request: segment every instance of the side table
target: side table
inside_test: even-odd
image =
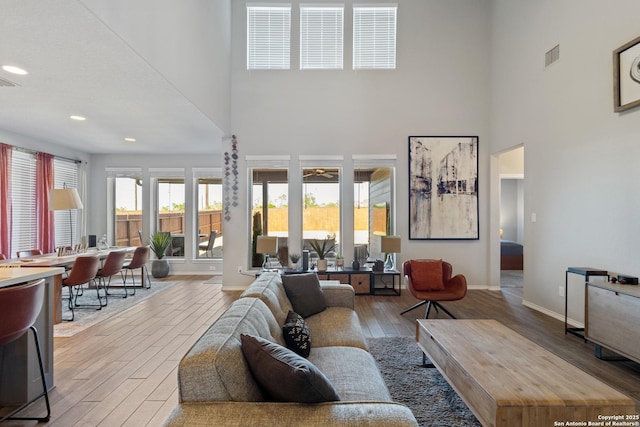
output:
[[[371,294],[375,295],[379,292],[383,292],[386,294],[401,296],[401,275],[399,271],[395,270],[386,270],[384,271],[375,271],[371,272],[372,281],[371,282]]]
[[[609,276],[608,271],[586,267],[568,267],[565,273],[565,313],[564,320],[565,334],[570,333],[587,341],[584,334],[584,328],[568,327],[567,319],[568,317],[568,276],[570,273],[578,275],[584,276],[584,282],[585,286],[591,276],[606,276],[608,281]]]

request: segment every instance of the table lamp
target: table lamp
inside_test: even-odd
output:
[[[66,184],[63,189],[52,189],[50,193],[50,210],[69,210],[70,234],[70,246],[73,247],[73,235],[72,214],[71,210],[76,209],[83,209],[83,205],[76,189],[74,188],[66,188]]]
[[[258,236],[257,239],[256,249],[256,253],[264,254],[264,261],[262,267],[264,269],[268,269],[270,266],[270,255],[276,254],[277,250],[277,237],[273,236]]]
[[[384,266],[385,271],[395,270],[395,266],[394,259],[392,254],[401,252],[401,238],[398,236],[381,236],[381,251],[386,254],[386,260]]]

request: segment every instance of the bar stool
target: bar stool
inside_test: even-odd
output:
[[[37,329],[33,326],[41,310],[44,299],[44,278],[25,284],[0,288],[0,347],[19,339],[28,329],[32,330],[38,357],[39,366],[43,389],[42,393],[1,418],[0,422],[7,420],[35,420],[48,423],[51,413],[48,393]],[[43,396],[45,397],[47,412],[46,417],[15,417],[13,416]]]

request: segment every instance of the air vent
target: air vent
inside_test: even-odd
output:
[[[559,60],[560,51],[560,47],[561,46],[557,45],[545,53],[545,67],[547,67]]]
[[[8,80],[4,79],[0,77],[0,87],[13,87],[18,86],[18,85]]]

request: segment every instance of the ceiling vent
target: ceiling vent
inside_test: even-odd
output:
[[[13,87],[18,86],[18,85],[8,80],[4,79],[0,77],[0,87]]]
[[[557,45],[545,53],[545,67],[547,67],[559,60],[560,51],[560,47],[561,46]]]

